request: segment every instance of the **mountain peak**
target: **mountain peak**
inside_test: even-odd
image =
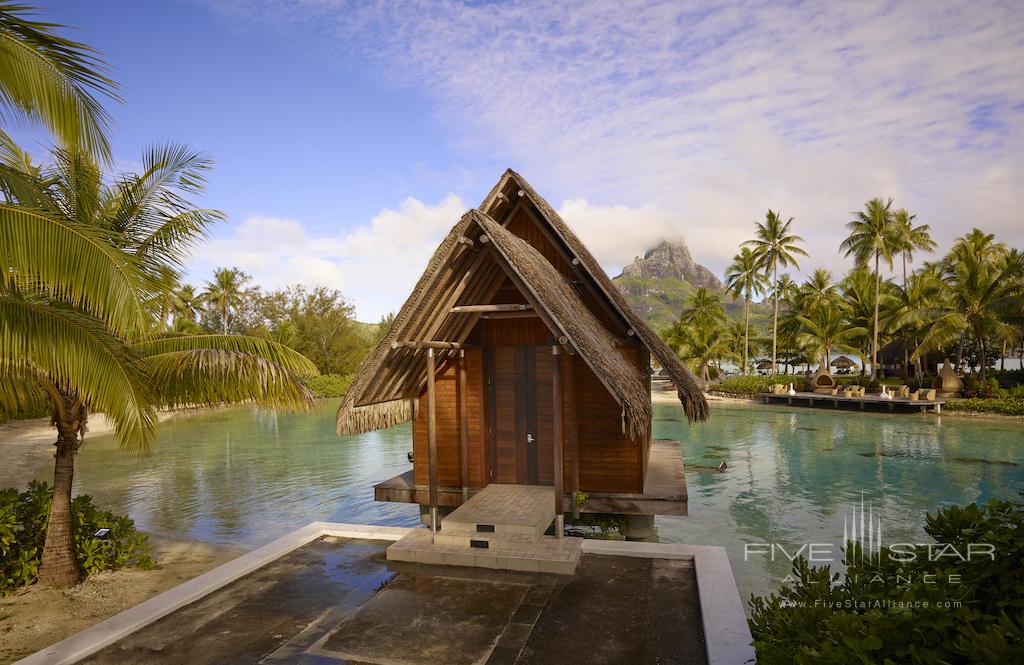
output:
[[[696,287],[706,287],[719,290],[724,286],[711,270],[694,262],[685,242],[664,240],[646,252],[643,257],[636,257],[632,263],[625,267],[619,277],[637,279],[656,279],[675,278],[680,279]]]

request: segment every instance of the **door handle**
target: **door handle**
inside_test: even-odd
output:
[[[531,444],[535,442],[535,439],[532,433],[527,433],[526,438],[526,443]]]

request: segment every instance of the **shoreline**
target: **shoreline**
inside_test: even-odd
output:
[[[996,413],[950,410],[944,410],[939,415],[931,412],[924,414],[917,414],[937,417],[988,419],[1003,421],[1019,421],[1024,422],[1024,416]],[[731,395],[712,391],[703,393],[709,404],[720,403],[755,405],[764,405],[755,397],[747,397]],[[677,400],[674,391],[656,389],[652,389],[652,402],[666,404],[671,403]],[[813,410],[806,407],[792,406],[781,404],[774,404],[773,407],[800,410]]]
[[[150,535],[151,549],[158,566],[151,570],[128,568],[102,572],[89,576],[80,584],[69,589],[43,589],[33,586],[20,589],[10,596],[0,598],[0,665],[13,662],[100,622],[124,610],[210,570],[245,553],[245,548],[214,545],[197,541],[181,541]]]

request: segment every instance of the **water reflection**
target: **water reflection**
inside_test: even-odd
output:
[[[728,550],[743,596],[771,588],[790,569],[786,560],[743,562],[744,543],[779,542],[790,548],[806,542],[840,542],[843,516],[863,492],[882,518],[889,541],[921,538],[924,514],[940,505],[1013,496],[1024,489],[1024,459],[1020,423],[903,415],[846,413],[744,405],[714,406],[710,422],[688,426],[679,406],[655,405],[655,437],[679,439],[689,464],[713,467],[725,459],[729,466],[725,473],[687,473],[690,501],[688,518],[657,518],[658,535],[662,541],[724,545]],[[334,432],[334,400],[310,414],[291,414],[243,408],[180,415],[160,425],[160,441],[152,456],[134,457],[119,450],[111,437],[91,437],[80,457],[75,492],[92,494],[104,506],[130,513],[144,530],[168,536],[255,547],[316,519],[411,526],[419,522],[416,506],[374,502],[372,484],[408,469],[409,425],[353,437],[338,437]]]
[[[655,436],[681,440],[685,460],[711,466],[724,459],[730,467],[724,474],[686,473],[690,498],[688,518],[657,518],[660,540],[723,545],[728,550],[743,597],[770,589],[789,571],[789,562],[779,553],[775,562],[760,556],[744,562],[744,543],[780,543],[791,552],[804,543],[841,543],[843,516],[863,492],[885,524],[887,542],[923,539],[924,515],[942,505],[1014,496],[1024,489],[1024,450],[1020,445],[1022,429],[1018,422],[981,421],[913,415],[857,414],[739,404],[713,407],[711,421],[693,427],[678,419],[675,406],[655,405]]]

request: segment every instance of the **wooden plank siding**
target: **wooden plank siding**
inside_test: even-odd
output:
[[[443,486],[461,486],[461,454],[459,438],[460,425],[457,394],[457,370],[454,362],[446,362],[439,369],[436,380],[435,392],[437,399],[436,409],[437,419],[438,483]],[[485,416],[482,398],[485,394],[484,387],[481,348],[467,348],[465,358],[467,372],[468,443],[469,486],[479,488],[488,485],[489,459],[485,443]],[[426,485],[428,481],[427,456],[427,410],[425,397],[421,397],[419,410],[413,424],[414,477],[416,483]]]

